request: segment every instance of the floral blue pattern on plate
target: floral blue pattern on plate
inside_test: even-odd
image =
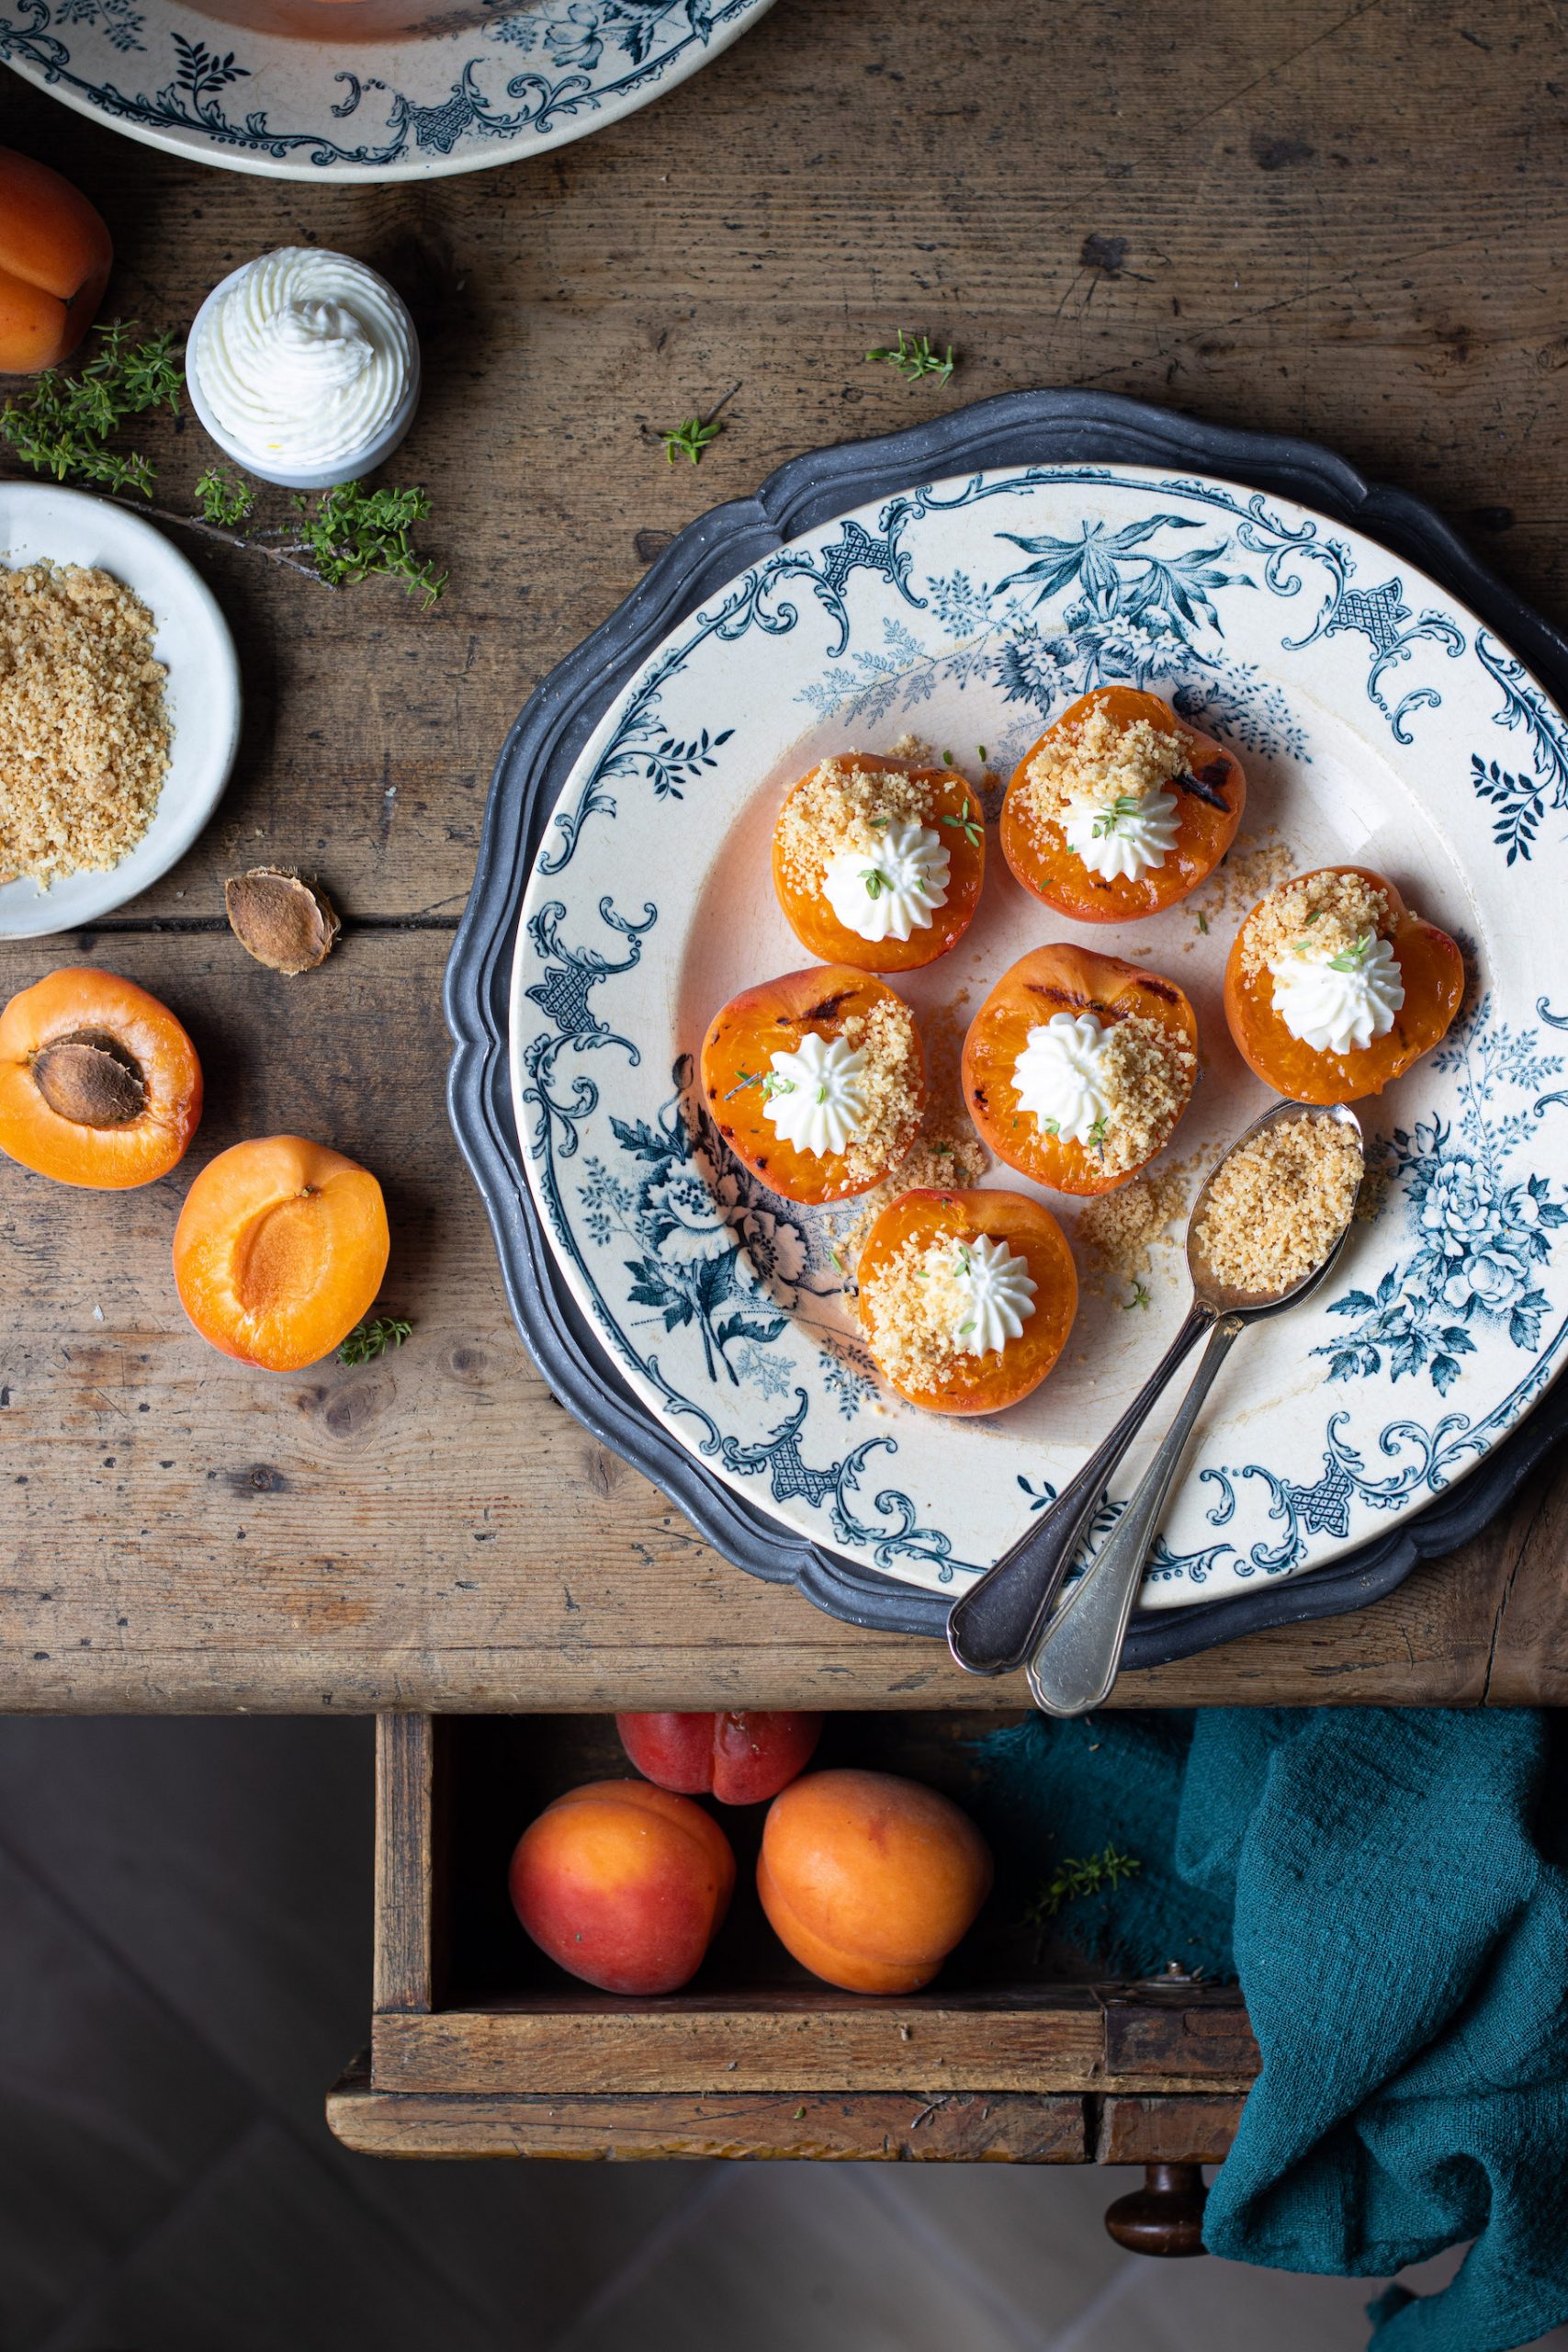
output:
[[[1291,1321],[1261,1330],[1244,1375],[1218,1385],[1150,1570],[1148,1606],[1181,1606],[1338,1558],[1461,1479],[1515,1423],[1559,1368],[1568,1306],[1564,1174],[1568,996],[1551,944],[1562,865],[1568,729],[1540,687],[1450,594],[1358,535],[1284,502],[1219,481],[1123,467],[1051,465],[929,484],[818,528],[752,567],[673,632],[610,708],[577,763],[535,865],[519,935],[512,1012],[514,1102],[528,1177],[568,1281],[631,1385],[679,1440],[755,1505],[862,1565],[938,1591],[991,1561],[1084,1457],[1164,1346],[1184,1303],[1175,1254],[1157,1250],[1146,1306],[1077,1246],[1087,1295],[1065,1360],[1036,1396],[992,1423],[950,1423],[903,1406],[877,1383],[843,1301],[834,1251],[849,1213],[819,1217],[780,1202],[726,1159],[693,1090],[692,1057],[711,1012],[741,985],[805,960],[772,899],[766,848],[780,790],[829,749],[886,750],[910,727],[973,772],[1002,772],[1070,697],[1109,678],[1149,684],[1238,747],[1253,785],[1247,828],[1226,868],[1181,909],[1095,940],[1178,978],[1198,1008],[1205,1080],[1168,1159],[1206,1161],[1268,1099],[1231,1048],[1219,1001],[1224,954],[1246,907],[1284,872],[1348,858],[1388,871],[1416,907],[1465,940],[1472,989],[1448,1044],[1363,1112],[1387,1192],[1380,1216],[1357,1230],[1333,1288]],[[976,925],[956,952],[905,986],[931,1035],[956,1031],[1008,962],[1067,926],[1011,885],[998,856]],[[1053,1200],[1072,1231],[1079,1206]]]
[[[315,40],[242,30],[175,0],[0,0],[0,60],[68,104],[152,145],[229,168],[284,178],[392,181],[476,170],[558,147],[636,110],[700,69],[766,12],[773,0],[489,0],[434,13],[413,30],[376,40]]]

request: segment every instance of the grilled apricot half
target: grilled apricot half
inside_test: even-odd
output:
[[[1058,1222],[1042,1204],[1019,1193],[985,1189],[944,1191],[923,1188],[906,1192],[880,1214],[868,1236],[858,1264],[859,1312],[866,1340],[883,1375],[908,1401],[931,1411],[970,1416],[996,1413],[1018,1402],[1037,1387],[1056,1363],[1077,1315],[1077,1283],[1071,1250]],[[978,1244],[1004,1245],[1006,1256],[1022,1261],[1034,1294],[1019,1332],[981,1354],[942,1342],[942,1282],[953,1270],[972,1286]],[[959,1329],[974,1310],[961,1304]],[[939,1324],[934,1346],[931,1329],[933,1311]]]
[[[1232,752],[1185,722],[1168,702],[1143,690],[1110,685],[1077,699],[1029,749],[1010,782],[1001,819],[1000,842],[1009,868],[1025,888],[1057,912],[1081,922],[1124,922],[1161,913],[1190,894],[1217,866],[1233,842],[1246,803],[1246,775]],[[1028,771],[1041,751],[1100,709],[1122,730],[1143,719],[1160,734],[1178,737],[1187,751],[1187,768],[1173,782],[1178,832],[1162,863],[1136,876],[1099,875],[1070,848],[1060,823],[1031,810]]]

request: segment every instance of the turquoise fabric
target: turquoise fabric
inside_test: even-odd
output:
[[[1043,1868],[1114,1845],[1142,1859],[1135,1878],[1064,1910],[1060,1928],[1115,1970],[1154,1975],[1172,1958],[1240,1979],[1264,2067],[1209,2199],[1204,2242],[1224,2257],[1297,2271],[1381,2278],[1455,2244],[1474,2243],[1452,2281],[1429,2298],[1392,2287],[1370,2308],[1374,2352],[1514,2352],[1568,2319],[1568,1795],[1562,1720],[1529,1711],[1225,1710],[1179,1715],[1103,1714],[1077,1724],[1038,1719],[980,1742],[987,1809],[1009,1816],[1014,1838],[1032,1836]]]

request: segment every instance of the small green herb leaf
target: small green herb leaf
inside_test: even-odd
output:
[[[385,1316],[360,1321],[342,1342],[337,1351],[338,1357],[345,1365],[356,1365],[375,1360],[389,1348],[400,1348],[412,1333],[412,1324],[409,1319]]]
[[[724,421],[714,416],[705,421],[695,415],[682,422],[681,425],[659,435],[669,463],[673,466],[677,457],[683,455],[694,465],[698,464],[705,450],[716,440],[725,428]]]
[[[1348,974],[1360,970],[1364,965],[1376,936],[1375,931],[1368,931],[1359,936],[1355,944],[1327,960],[1327,968],[1340,973]]]
[[[912,336],[900,327],[895,346],[876,346],[865,354],[867,361],[883,362],[892,366],[911,385],[929,376],[944,384],[951,379],[956,362],[951,344],[943,356],[939,356],[926,335]]]
[[[1065,1905],[1090,1894],[1108,1894],[1143,1868],[1140,1860],[1120,1851],[1109,1842],[1100,1853],[1082,1858],[1065,1859],[1024,1915],[1028,1923],[1042,1928],[1057,1916]]]
[[[1206,915],[1201,910],[1197,916],[1198,926],[1201,933],[1208,935],[1210,928]]]
[[[879,868],[870,867],[862,870],[861,877],[864,882],[868,897],[874,901],[888,886],[887,877]]]
[[[939,820],[943,826],[962,830],[970,845],[978,845],[983,837],[983,827],[966,798],[958,815],[947,814]]]
[[[1138,1309],[1147,1309],[1150,1304],[1151,1295],[1147,1285],[1140,1280],[1134,1279],[1131,1296],[1121,1303],[1124,1312]]]
[[[1137,814],[1141,805],[1139,795],[1122,794],[1096,814],[1091,830],[1093,839],[1106,838],[1114,833],[1120,822]]]
[[[255,509],[257,494],[255,489],[231,469],[215,466],[208,468],[197,480],[194,491],[202,519],[217,527],[233,529],[245,522]]]

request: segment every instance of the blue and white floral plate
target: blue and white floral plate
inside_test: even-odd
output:
[[[1390,1182],[1381,1215],[1355,1231],[1334,1285],[1293,1317],[1258,1327],[1217,1383],[1155,1556],[1145,1607],[1176,1609],[1342,1560],[1470,1476],[1559,1371],[1568,1321],[1568,964],[1562,943],[1568,726],[1521,662],[1456,597],[1369,539],[1282,498],[1202,476],[1121,464],[1050,462],[931,480],[807,529],[708,594],[642,662],[580,751],[535,858],[517,936],[511,1002],[512,1082],[523,1160],[551,1249],[588,1325],[660,1429],[793,1543],[847,1558],[863,1572],[946,1594],[1009,1546],[1131,1399],[1185,1308],[1179,1258],[1158,1258],[1146,1307],[1112,1277],[1088,1285],[1069,1350],[1036,1396],[991,1422],[950,1422],[905,1406],[874,1378],[829,1251],[837,1223],[783,1204],[728,1159],[705,1119],[691,1064],[711,1012],[745,984],[807,961],[773,900],[767,849],[780,790],[829,750],[886,750],[910,729],[975,774],[1002,772],[1067,700],[1102,681],[1146,683],[1236,746],[1251,779],[1247,822],[1227,868],[1182,907],[1145,925],[1097,927],[1092,943],[1177,978],[1198,1011],[1203,1082],[1167,1159],[1206,1163],[1269,1099],[1232,1049],[1220,1008],[1224,957],[1245,909],[1281,873],[1348,859],[1389,872],[1412,905],[1464,941],[1473,986],[1447,1046],[1362,1112]],[[1014,885],[997,854],[978,921],[955,952],[906,986],[933,1035],[955,1040],[993,978],[1032,944],[1070,932]],[[1076,1204],[1051,1199],[1071,1233]]]
[[[232,170],[299,180],[396,181],[471,171],[543,153],[630,114],[701,69],[766,12],[773,0],[471,0],[471,6],[437,6],[410,31],[359,39],[353,7],[317,8],[332,38],[293,38],[226,23],[222,5],[206,11],[170,0],[0,0],[0,60],[65,103],[153,146]],[[294,0],[292,14],[308,16],[310,0]]]

